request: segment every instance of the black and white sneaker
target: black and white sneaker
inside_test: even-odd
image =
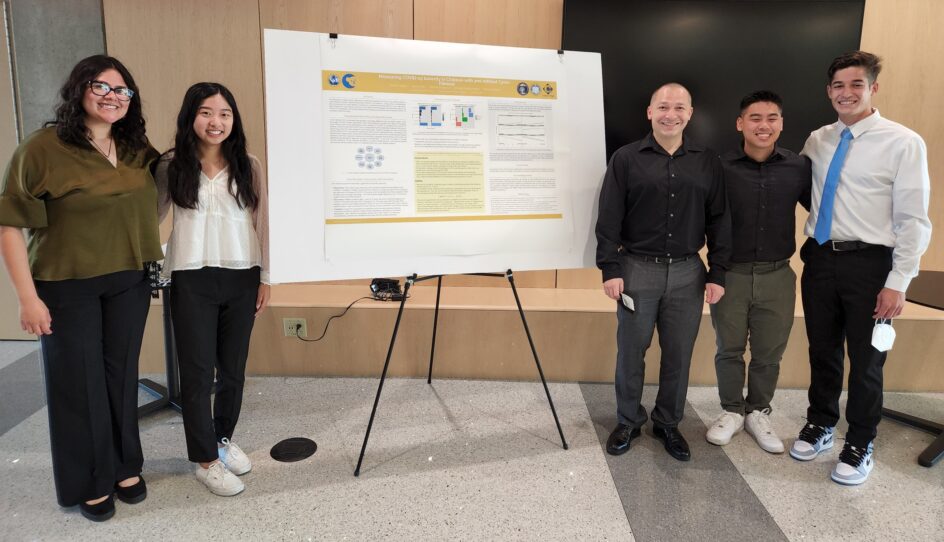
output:
[[[866,481],[874,465],[873,457],[874,447],[870,442],[867,447],[856,447],[846,442],[839,457],[839,461],[831,474],[831,479],[836,482],[845,485],[860,485]]]
[[[808,423],[801,431],[790,451],[790,455],[797,460],[805,461],[809,461],[816,458],[823,451],[832,448],[834,441],[834,427],[819,426],[814,424]]]

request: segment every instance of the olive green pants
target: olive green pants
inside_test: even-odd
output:
[[[780,362],[786,347],[794,319],[796,276],[789,265],[789,259],[775,262],[734,263],[726,274],[724,295],[718,303],[710,306],[712,321],[716,334],[717,350],[715,364],[721,405],[724,410],[741,414],[769,408],[777,385]],[[745,379],[745,366],[744,353],[749,342],[751,359],[747,369],[747,398],[743,394]]]

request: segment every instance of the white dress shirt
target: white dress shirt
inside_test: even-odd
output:
[[[857,241],[893,247],[893,265],[884,286],[904,293],[912,279],[918,274],[920,258],[929,246],[931,225],[928,215],[930,187],[926,144],[919,135],[906,127],[882,117],[876,109],[873,114],[848,127],[853,135],[841,172],[834,205],[830,239],[838,241]],[[812,160],[812,192],[811,211],[804,231],[807,236],[813,237],[828,168],[840,140],[840,134],[847,126],[839,121],[812,132],[801,153]]]
[[[169,277],[173,271],[200,269],[204,267],[216,267],[232,269],[248,269],[255,266],[263,267],[262,283],[268,283],[268,274],[262,263],[262,253],[258,236],[253,226],[253,216],[250,208],[240,208],[235,197],[231,194],[228,169],[223,169],[211,180],[201,170],[197,209],[187,209],[173,205],[173,230],[168,241],[162,274]]]

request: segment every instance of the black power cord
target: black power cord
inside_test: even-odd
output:
[[[397,292],[381,291],[379,292],[375,291],[373,296],[366,296],[356,299],[351,303],[339,314],[334,315],[329,318],[321,335],[315,339],[306,339],[298,334],[301,329],[301,324],[297,324],[295,330],[295,336],[300,340],[306,342],[316,342],[322,340],[325,336],[332,320],[343,317],[347,313],[350,308],[361,300],[370,299],[385,301],[399,301],[403,299],[403,293],[398,291]]]
[[[376,278],[371,281],[370,288],[372,295],[359,298],[350,303],[340,314],[334,315],[329,318],[321,335],[315,339],[306,339],[298,334],[301,329],[301,324],[296,325],[295,332],[295,336],[300,340],[307,342],[316,342],[322,340],[325,336],[332,320],[343,317],[353,305],[362,300],[367,299],[372,299],[382,301],[401,301],[410,296],[403,294],[398,280],[382,278]]]
[[[333,319],[343,317],[353,305],[362,300],[373,298],[370,296],[365,296],[355,300],[346,307],[342,313],[330,317],[327,321],[322,334],[316,339],[307,339],[297,334],[301,328],[301,324],[296,325],[296,338],[305,342],[317,342],[324,338],[326,334],[331,322]]]

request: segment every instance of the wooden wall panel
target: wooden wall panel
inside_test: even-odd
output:
[[[424,40],[552,49],[560,49],[563,14],[563,0],[414,0],[415,15],[414,39]]]
[[[185,91],[191,84],[202,81],[221,82],[232,91],[238,103],[251,152],[265,163],[264,120],[261,40],[259,26],[259,8],[257,0],[164,0],[157,2],[150,0],[103,0],[107,51],[127,65],[140,87],[149,135],[153,145],[162,151],[172,146],[176,119]]]
[[[602,289],[602,274],[600,270],[595,268],[590,268],[586,269],[579,269],[557,270],[557,288],[566,289],[589,289],[591,290]]]
[[[139,358],[139,371],[144,374],[165,373],[165,358],[162,313],[163,305],[152,301],[148,315]]]
[[[0,175],[4,171],[18,143],[17,139],[12,81],[10,77],[11,70],[7,30],[2,18],[2,9],[0,9]],[[35,340],[35,336],[29,335],[22,331],[19,323],[18,304],[15,292],[10,282],[5,266],[0,265],[0,340]]]
[[[944,43],[939,34],[939,26],[932,21],[944,21],[944,2],[937,0],[866,0],[861,48],[884,58],[882,74],[878,77],[879,91],[872,101],[885,117],[901,123],[919,133],[927,143],[932,187],[930,209],[930,219],[935,228],[930,247],[922,259],[921,269],[944,270],[944,236],[939,233],[944,225],[944,123],[936,103],[944,84],[944,71],[941,60],[944,56]]]
[[[259,14],[262,28],[267,28],[317,32],[412,39],[413,35],[413,4],[411,0],[259,0]]]

